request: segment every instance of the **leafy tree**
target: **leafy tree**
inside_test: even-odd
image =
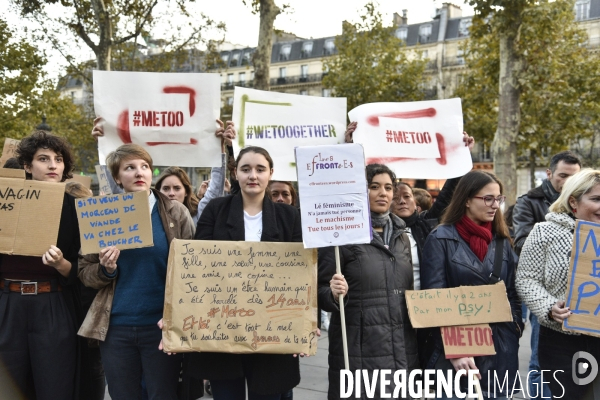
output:
[[[4,144],[4,138],[8,137],[16,139],[20,139],[31,133],[42,120],[42,116],[46,116],[55,133],[66,138],[76,150],[76,169],[88,171],[93,170],[93,165],[91,157],[96,157],[95,143],[89,134],[89,117],[69,99],[60,97],[59,92],[54,89],[54,85],[44,77],[42,68],[46,63],[45,56],[27,42],[27,38],[16,38],[14,33],[9,27],[6,21],[0,18],[0,129],[2,136],[0,143],[0,149]]]
[[[506,61],[507,49],[502,30],[506,28],[507,16],[502,14],[503,10],[493,14],[477,14],[473,19],[470,38],[466,47],[466,58],[468,70],[455,94],[463,99],[466,129],[484,143],[492,143],[494,162],[496,172],[505,185],[507,194],[513,203],[516,199],[516,165],[517,155],[528,156],[533,166],[540,155],[540,149],[546,149],[550,155],[566,148],[576,140],[593,135],[597,122],[600,83],[596,78],[600,72],[600,59],[585,47],[586,33],[577,27],[573,13],[573,2],[568,0],[530,4],[520,10],[518,34],[508,39],[514,53],[513,61]],[[513,69],[507,71],[509,63]]]
[[[342,35],[336,37],[335,42],[338,54],[325,60],[324,64],[328,72],[323,81],[323,85],[334,90],[336,96],[347,97],[348,110],[365,103],[376,102],[413,101],[422,100],[425,95],[423,73],[427,62],[418,55],[411,57],[407,52],[403,41],[395,36],[393,27],[384,27],[381,14],[377,10],[374,3],[367,3],[364,8],[364,14],[360,16],[360,22],[352,24],[347,22],[343,24]]]

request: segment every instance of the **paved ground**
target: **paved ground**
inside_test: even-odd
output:
[[[322,400],[326,399],[328,384],[327,372],[328,364],[327,358],[328,350],[328,337],[327,332],[324,332],[319,340],[317,355],[310,357],[301,359],[301,382],[294,390],[294,400]],[[531,331],[529,323],[520,341],[519,362],[521,377],[526,377],[531,350],[530,349],[530,337]],[[516,393],[514,399],[526,399],[522,392]],[[111,400],[107,392],[105,400]],[[212,398],[212,396],[205,395],[204,398]]]

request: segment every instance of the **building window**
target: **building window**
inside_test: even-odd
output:
[[[584,19],[589,19],[590,5],[590,0],[577,0],[575,4],[575,17],[577,21],[586,20]]]
[[[326,39],[324,43],[324,55],[333,55],[335,50],[335,43],[334,39]]]
[[[395,32],[395,36],[399,39],[406,41],[407,37],[407,28],[405,27],[400,27],[402,28],[398,28]]]
[[[432,33],[432,25],[430,24],[424,24],[426,25],[421,25],[419,28],[419,42],[422,43],[427,43],[429,40]]]
[[[238,52],[234,53],[233,53],[231,57],[230,66],[233,67],[238,66],[239,61],[240,57],[240,53]]]
[[[241,64],[242,66],[251,64],[250,63],[251,57],[252,56],[252,52],[250,51],[246,51],[243,56],[242,59]]]
[[[306,90],[300,90],[299,94],[302,95],[306,96],[307,94],[308,96],[308,91]]]
[[[221,57],[224,64],[227,65],[229,60],[229,53],[225,54],[224,53]]]
[[[302,58],[307,58],[311,56],[312,51],[313,47],[313,42],[311,41],[307,41],[309,42],[303,42],[302,46],[301,55]]]
[[[254,79],[254,71],[251,71],[250,74],[250,80],[253,81]]]
[[[239,81],[242,87],[244,85],[246,81],[246,73],[244,72],[240,72],[239,75]]]
[[[234,74],[232,73],[228,73],[227,76],[227,84],[229,85],[233,85],[234,79]]]
[[[322,89],[322,97],[331,97],[331,89],[324,89],[326,88]]]
[[[286,45],[282,45],[280,49],[279,58],[280,61],[285,61],[289,60],[290,55],[291,51],[291,44],[284,44]]]
[[[460,48],[457,51],[457,55],[456,60],[457,64],[461,65],[465,63],[464,56],[464,50]]]
[[[468,37],[469,35],[469,31],[472,24],[472,19],[470,18],[465,18],[460,21],[458,31],[458,37]]]
[[[233,97],[227,97],[226,100],[226,102],[228,106],[232,106],[233,104]]]
[[[302,78],[306,78],[308,75],[308,65],[301,65],[301,76]]]
[[[287,68],[285,67],[280,67],[279,70],[279,78],[286,78],[287,72]]]

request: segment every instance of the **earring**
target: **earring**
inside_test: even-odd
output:
[[[572,208],[572,213],[576,213],[577,211],[577,209],[576,208]]]

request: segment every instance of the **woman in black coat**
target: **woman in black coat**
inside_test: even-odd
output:
[[[408,376],[411,370],[419,368],[418,363],[416,336],[409,319],[404,292],[413,288],[413,277],[409,239],[406,235],[404,222],[389,211],[393,196],[395,175],[388,167],[380,164],[367,165],[367,176],[373,233],[373,240],[368,244],[339,246],[341,274],[336,274],[334,247],[324,248],[319,251],[319,307],[332,313],[329,331],[329,383],[328,400],[340,399],[340,370],[345,368],[342,345],[340,312],[338,302],[339,294],[344,295],[346,325],[350,370],[368,370],[370,377],[374,370],[405,370]],[[368,396],[363,385],[361,391],[362,399]],[[380,398],[379,386],[373,398]]]
[[[521,304],[516,291],[515,280],[517,257],[512,248],[508,231],[500,207],[506,198],[502,194],[502,184],[493,174],[479,171],[471,171],[462,178],[455,191],[452,200],[443,217],[441,225],[431,232],[424,246],[421,273],[421,289],[448,288],[473,285],[484,285],[496,283],[496,277],[492,277],[496,251],[502,251],[502,263],[498,278],[505,283],[512,313],[513,322],[491,323],[496,355],[471,358],[466,357],[446,360],[439,328],[432,329],[429,339],[425,345],[427,362],[424,368],[434,368],[442,370],[465,370],[478,369],[481,376],[481,385],[485,398],[504,398],[508,395],[506,386],[494,388],[494,372],[501,383],[507,375],[508,382],[514,382],[518,369],[518,354],[519,340],[523,327],[521,317]],[[490,393],[487,393],[489,377]],[[499,244],[496,238],[502,238]]]
[[[302,237],[299,211],[291,205],[272,202],[266,193],[269,181],[273,172],[273,162],[268,152],[260,147],[251,146],[241,150],[236,160],[236,178],[241,190],[235,195],[213,199],[207,206],[200,217],[195,236],[196,240],[260,241],[273,242],[302,242]],[[186,374],[210,380],[215,400],[245,400],[246,382],[248,387],[248,399],[279,400],[282,394],[296,386],[300,382],[299,361],[294,355],[206,353],[192,353]]]

